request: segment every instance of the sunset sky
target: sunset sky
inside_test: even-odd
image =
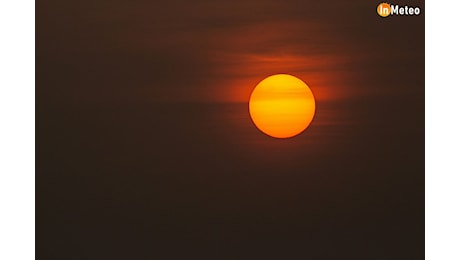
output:
[[[419,6],[423,12],[419,16],[382,18],[376,14],[377,1],[305,1],[295,0],[211,1],[67,1],[44,0],[36,2],[37,146],[37,255],[39,259],[393,259],[423,259],[424,249],[424,1],[407,1],[410,6]],[[292,74],[306,82],[316,97],[316,115],[309,128],[299,136],[285,140],[277,140],[264,135],[252,124],[248,111],[248,102],[252,89],[265,77],[279,73]]]

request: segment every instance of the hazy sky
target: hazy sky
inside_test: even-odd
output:
[[[307,1],[303,0],[229,1],[70,1],[42,0],[36,2],[37,174],[37,255],[39,259],[352,259],[424,259],[424,7],[422,1],[411,1],[410,5],[421,7],[422,13],[419,17],[379,17],[376,12],[377,1]],[[291,73],[307,83],[316,97],[316,115],[308,130],[294,138],[280,141],[264,135],[252,123],[246,106],[251,91],[260,80],[275,73]]]

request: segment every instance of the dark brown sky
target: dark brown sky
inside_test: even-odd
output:
[[[169,1],[66,1],[42,0],[36,2],[37,168],[37,259],[420,259],[424,258],[424,9],[422,1],[409,1],[409,5],[422,7],[422,14],[417,17],[379,17],[376,12],[378,1]],[[309,85],[317,99],[317,115],[306,132],[292,139],[276,140],[263,135],[252,124],[247,111],[247,101],[254,86],[265,77],[277,73],[288,73],[299,77]]]

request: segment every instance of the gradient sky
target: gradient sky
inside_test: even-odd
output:
[[[422,13],[419,17],[379,17],[375,11],[379,1],[302,1],[298,0],[234,1],[74,1],[41,0],[36,3],[37,171],[37,259],[367,259],[422,259],[424,252],[424,8],[423,1],[408,1],[409,5],[421,7]],[[307,83],[317,99],[316,117],[304,134],[288,140],[271,139],[258,131],[249,118],[247,103],[252,89],[265,77],[277,73],[291,73]]]

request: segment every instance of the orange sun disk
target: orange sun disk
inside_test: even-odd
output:
[[[314,117],[316,105],[313,94],[309,87],[301,80],[293,76],[286,74],[277,74],[268,77],[263,80],[256,86],[251,95],[249,102],[249,110],[251,118],[257,128],[267,135],[277,138],[287,138],[295,136],[303,132],[310,124]]]

